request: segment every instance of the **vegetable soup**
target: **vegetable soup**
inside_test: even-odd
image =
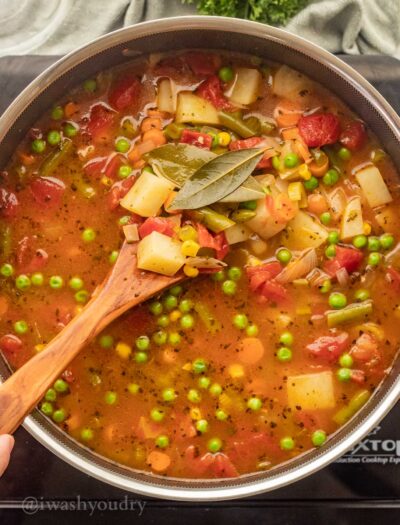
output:
[[[44,347],[82,309],[115,262],[122,243],[137,243],[137,264],[140,271],[184,276],[183,282],[119,318],[83,350],[48,391],[38,408],[61,428],[89,448],[126,466],[163,475],[190,478],[224,478],[269,469],[315,447],[320,447],[365,404],[390,367],[396,353],[400,332],[400,260],[398,229],[399,188],[393,163],[367,126],[329,91],[287,66],[265,62],[255,57],[217,52],[191,51],[147,57],[99,74],[67,94],[31,128],[1,176],[0,349],[15,369]]]

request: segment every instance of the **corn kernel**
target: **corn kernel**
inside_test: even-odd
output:
[[[196,421],[202,419],[202,415],[200,409],[196,407],[192,408],[191,407],[190,414],[191,419]]]
[[[34,346],[34,349],[36,353],[38,353],[44,350],[44,349],[46,345],[44,344],[38,344]]]
[[[110,178],[106,176],[103,176],[100,181],[101,183],[107,187],[111,187],[113,183],[113,180]]]
[[[186,364],[182,366],[182,369],[186,371],[191,371],[192,369],[192,364],[193,363],[190,362],[186,363]]]
[[[185,265],[183,268],[184,274],[189,277],[191,277],[193,278],[198,276],[199,272],[198,268],[195,268],[188,265]]]
[[[217,134],[218,142],[219,146],[228,146],[231,141],[231,137],[229,133],[225,132],[220,132]]]
[[[200,245],[196,242],[192,240],[187,240],[182,243],[181,250],[182,254],[189,257],[195,257],[200,249]]]
[[[173,322],[177,321],[182,315],[183,314],[179,311],[181,310],[174,310],[170,313],[169,318],[171,322]]]
[[[304,180],[308,180],[310,179],[312,175],[307,165],[308,164],[301,164],[299,168],[298,169],[298,173],[300,177]]]
[[[186,225],[182,227],[181,226],[179,233],[179,238],[181,241],[185,241],[190,240],[196,241],[198,237],[196,229],[192,226],[190,225]]]
[[[124,359],[128,359],[132,351],[132,347],[127,344],[122,342],[120,342],[116,345],[115,349],[117,353],[120,357]]]
[[[229,375],[233,378],[240,378],[244,376],[244,369],[242,365],[238,364],[233,364],[229,366],[228,371]]]
[[[262,261],[258,258],[254,256],[250,255],[247,260],[247,263],[251,266],[258,266],[262,264]]]
[[[80,314],[82,311],[84,307],[80,305],[76,305],[78,306],[75,306],[74,310],[74,314],[75,316]]]
[[[365,222],[363,224],[363,231],[365,235],[370,235],[370,234],[372,230],[371,225],[369,223]]]
[[[220,409],[221,407],[224,411],[229,412],[229,411],[232,407],[233,401],[232,403],[232,399],[225,393],[223,393],[219,396],[218,401],[218,405]]]

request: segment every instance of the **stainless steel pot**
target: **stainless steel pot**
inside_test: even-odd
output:
[[[144,54],[177,49],[198,48],[212,48],[245,52],[285,63],[305,73],[326,86],[348,104],[374,131],[391,156],[400,172],[400,119],[393,109],[369,83],[348,65],[324,50],[300,38],[278,29],[255,23],[235,19],[212,17],[182,17],[148,22],[120,30],[104,36],[60,60],[42,74],[25,89],[0,119],[0,167],[4,166],[15,147],[35,120],[58,98],[66,91],[94,73]],[[166,499],[205,501],[224,500],[252,495],[284,486],[311,474],[334,460],[361,440],[385,415],[395,403],[400,393],[400,360],[397,359],[388,375],[366,405],[346,426],[341,429],[320,449],[310,451],[269,471],[247,475],[236,479],[203,481],[166,478],[126,468],[91,452],[64,433],[37,410],[24,421],[24,427],[41,443],[59,457],[89,475],[125,490]],[[4,380],[11,373],[0,357],[0,378]]]

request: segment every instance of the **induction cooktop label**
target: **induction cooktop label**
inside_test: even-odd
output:
[[[380,425],[378,426],[362,441],[356,445],[353,449],[337,460],[336,463],[341,463],[354,464],[361,463],[365,464],[396,465],[400,464],[400,439],[379,438]]]

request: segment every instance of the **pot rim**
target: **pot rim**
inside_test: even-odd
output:
[[[193,489],[194,479],[191,483],[171,478],[163,478],[149,474],[145,482],[129,476],[129,470],[116,472],[111,469],[113,462],[106,458],[104,467],[93,452],[88,460],[77,453],[76,444],[72,439],[56,439],[46,428],[42,416],[38,410],[25,419],[23,426],[38,441],[60,458],[88,475],[115,486],[145,496],[184,501],[218,501],[250,496],[278,488],[303,478],[321,469],[351,448],[375,427],[397,401],[400,395],[400,377],[391,377],[392,383],[383,396],[372,409],[368,410],[369,403],[348,423],[337,432],[336,443],[321,450],[305,453],[299,466],[290,467],[294,460],[287,463],[286,469],[274,475],[274,468],[266,479],[252,480],[251,475],[243,476],[240,484],[230,486],[229,481],[224,480],[212,487],[201,487],[201,481]],[[44,90],[63,74],[89,58],[121,43],[162,32],[208,30],[242,33],[279,43],[292,48],[317,61],[344,79],[358,90],[383,118],[400,144],[400,119],[396,112],[375,88],[350,66],[322,48],[284,30],[258,23],[233,18],[202,16],[186,16],[148,21],[121,29],[100,37],[63,57],[38,76],[14,101],[0,118],[0,141],[4,140],[5,135],[23,111]],[[342,431],[351,426],[351,433]],[[171,479],[170,487],[164,484]],[[380,390],[380,385],[371,398]],[[389,382],[389,376],[384,381]]]

